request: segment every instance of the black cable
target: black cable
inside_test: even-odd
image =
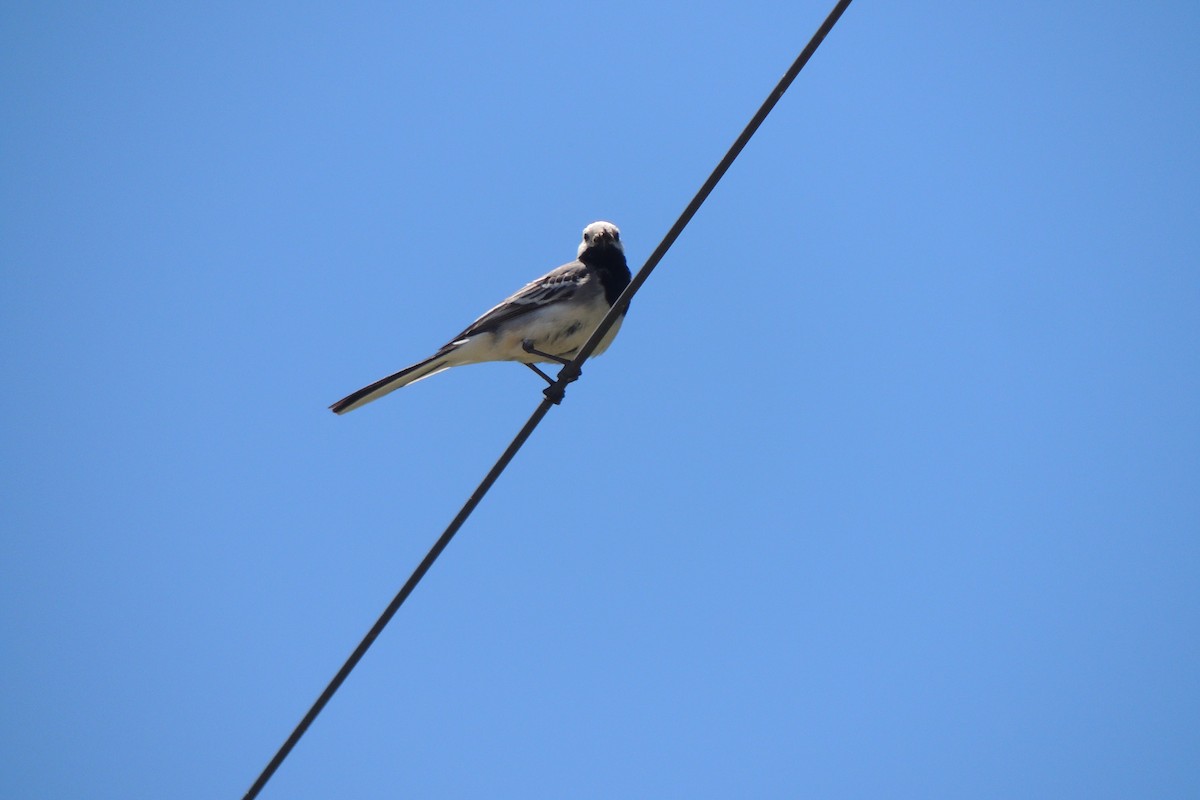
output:
[[[559,384],[564,385],[579,376],[582,365],[590,356],[600,341],[627,307],[629,302],[685,228],[754,134],[850,4],[851,0],[839,0],[825,20],[761,106],[661,242],[625,289],[572,362],[564,367],[559,376]]]
[[[641,269],[637,273],[574,359],[562,368],[555,383],[544,391],[546,396],[393,599],[245,794],[243,800],[254,800],[261,790],[396,613],[554,404],[561,402],[567,384],[579,377],[583,364],[675,241],[849,5],[852,0],[840,0],[768,97]]]
[[[540,405],[466,502],[381,615],[262,772],[244,796],[244,800],[253,800],[364,655],[488,491],[552,406],[551,400],[545,399]]]

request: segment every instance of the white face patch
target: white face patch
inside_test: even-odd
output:
[[[598,221],[590,224],[583,230],[583,238],[578,250],[577,256],[581,256],[585,250],[594,245],[597,240],[606,236],[611,239],[617,249],[623,252],[623,246],[620,240],[619,228],[610,222],[604,221]]]

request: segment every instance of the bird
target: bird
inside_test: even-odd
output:
[[[567,363],[574,357],[632,279],[618,228],[610,222],[598,221],[585,226],[575,261],[562,265],[531,282],[488,311],[427,358],[349,394],[329,407],[335,414],[345,414],[402,387],[456,366],[493,361],[512,361],[525,364],[552,385],[554,381],[534,364],[548,362]],[[592,354],[604,353],[615,337],[626,313],[624,309]]]

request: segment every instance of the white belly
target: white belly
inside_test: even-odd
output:
[[[509,360],[530,363],[545,362],[545,358],[526,352],[522,344],[528,340],[534,349],[564,358],[574,357],[607,312],[609,307],[599,295],[586,307],[570,304],[555,304],[541,309],[503,326],[497,332],[473,339],[490,338],[485,347],[470,347],[481,360]],[[599,355],[610,345],[620,326],[620,319],[607,333],[593,354]],[[487,349],[487,357],[481,352]]]

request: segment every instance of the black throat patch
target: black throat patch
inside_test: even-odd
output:
[[[579,256],[579,260],[596,270],[604,289],[606,302],[611,307],[632,279],[624,254],[619,248],[606,246],[588,248]]]

